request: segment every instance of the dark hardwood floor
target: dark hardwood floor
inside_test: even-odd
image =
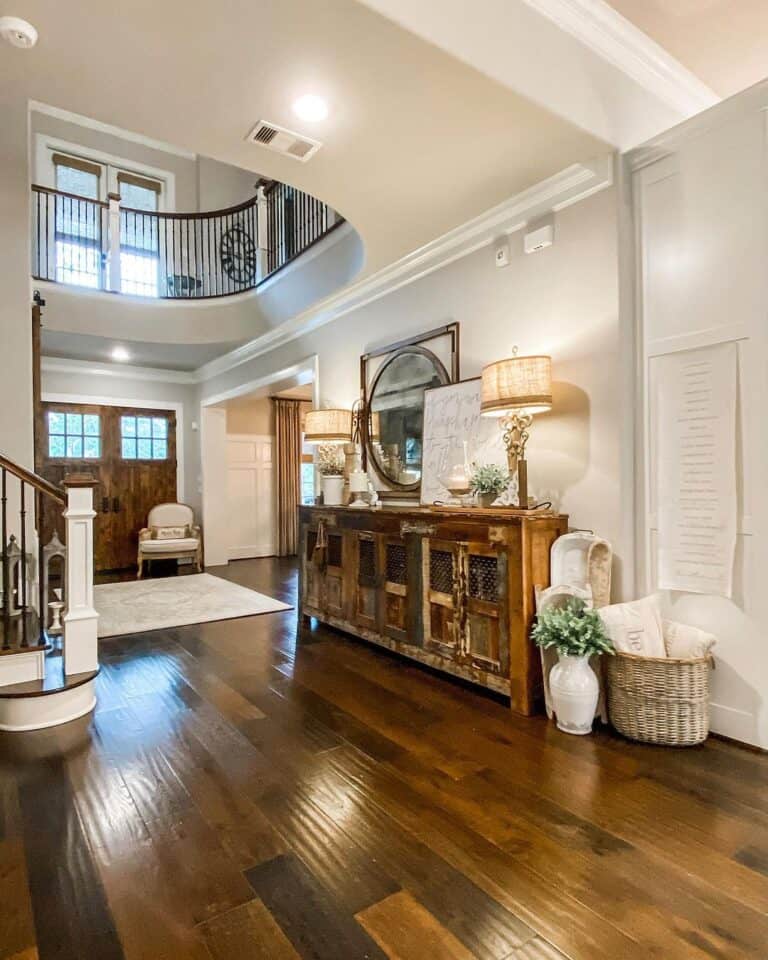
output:
[[[515,719],[501,702],[327,629],[305,630],[297,641],[295,612],[166,630],[104,641],[96,715],[48,731],[0,736],[0,959],[5,960],[297,960],[467,960],[590,960],[766,958],[768,946],[768,758],[713,739],[697,750],[662,750],[630,744],[602,731],[586,739],[562,735],[543,718]],[[241,561],[218,573],[291,603],[295,598],[295,566],[288,561]]]

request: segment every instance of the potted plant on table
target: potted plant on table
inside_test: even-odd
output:
[[[329,444],[319,447],[318,462],[317,466],[321,477],[321,484],[324,504],[329,506],[342,505],[345,479],[341,447]]]
[[[590,664],[590,657],[615,652],[597,611],[586,607],[583,601],[572,598],[561,606],[551,606],[538,613],[532,636],[537,645],[545,649],[554,647],[560,658],[550,672],[549,682],[558,728],[564,732],[583,735],[591,732],[599,695],[599,681]]]
[[[501,467],[495,464],[487,464],[474,467],[470,480],[471,491],[476,495],[481,508],[490,508],[494,502],[507,487],[509,482],[509,476]]]

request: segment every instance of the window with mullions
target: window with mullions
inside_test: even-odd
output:
[[[121,455],[124,460],[164,460],[168,458],[168,418],[162,417],[136,416],[126,415],[121,417]]]
[[[48,454],[49,458],[74,459],[98,459],[101,455],[101,427],[99,415],[49,411],[47,415],[48,433]]]
[[[98,203],[90,202],[99,200],[101,165],[54,153],[53,160],[56,178],[56,189],[72,196],[57,195],[55,202],[55,257],[57,282],[97,288],[102,284],[102,208]]]
[[[157,181],[120,171],[117,177],[122,206],[129,209],[121,209],[120,220],[121,270],[121,293],[154,297],[158,297],[159,257],[159,221],[155,214],[159,207],[161,184]]]

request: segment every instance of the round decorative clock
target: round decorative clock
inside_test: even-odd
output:
[[[241,226],[236,224],[229,228],[222,236],[220,246],[220,259],[222,267],[231,280],[239,284],[249,284],[254,283],[257,263],[257,252],[256,247],[249,233]]]

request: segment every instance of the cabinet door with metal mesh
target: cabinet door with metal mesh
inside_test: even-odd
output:
[[[459,548],[456,543],[434,539],[424,539],[422,559],[423,567],[423,618],[424,646],[432,651],[454,659],[458,649],[459,627]]]
[[[480,669],[505,676],[509,673],[508,629],[506,624],[507,566],[507,557],[505,552],[484,544],[468,543],[462,549],[464,624],[461,657]]]
[[[406,545],[400,538],[384,537],[382,543],[383,556],[382,561],[384,588],[384,621],[383,628],[386,635],[398,641],[408,641],[407,632],[408,576],[408,557]]]
[[[303,570],[303,601],[307,606],[317,610],[321,609],[323,600],[323,576],[322,571],[314,561],[314,553],[318,537],[317,529],[307,529],[302,558]]]
[[[379,574],[378,539],[373,534],[361,533],[355,536],[355,620],[357,624],[371,630],[378,632],[378,618],[377,603]]]
[[[324,597],[325,607],[328,612],[337,616],[343,616],[344,610],[344,579],[343,575],[344,561],[344,534],[329,532],[327,536],[326,565],[324,579]]]

